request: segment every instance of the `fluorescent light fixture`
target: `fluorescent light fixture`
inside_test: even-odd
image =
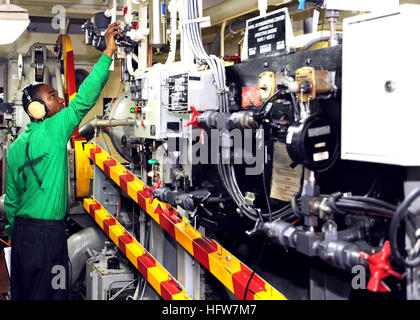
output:
[[[20,35],[25,31],[28,26],[30,22],[29,17],[27,10],[15,5],[11,4],[0,4],[0,30],[3,30],[0,34],[0,45],[10,44],[17,40]]]

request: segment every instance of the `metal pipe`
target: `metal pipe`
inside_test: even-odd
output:
[[[330,33],[329,46],[334,46],[338,45],[338,40],[336,34],[336,27],[337,19],[339,18],[340,12],[336,10],[326,10],[326,18],[328,19],[330,28]]]
[[[222,60],[224,57],[224,44],[225,40],[223,34],[224,36],[225,30],[226,22],[225,20],[222,24],[220,32],[220,50],[220,56]]]
[[[227,20],[231,20],[237,17],[242,16],[248,13],[258,10],[258,5],[257,1],[229,0],[231,1],[223,1],[219,3],[204,10],[203,16],[210,16],[212,22],[211,26],[217,25]],[[269,5],[282,5],[293,2],[291,0],[268,0],[267,3]]]
[[[95,128],[92,124],[93,121],[98,120],[95,118],[91,120],[90,120],[79,129],[79,137],[82,137],[89,141],[94,137],[95,133]]]
[[[125,119],[116,119],[100,120],[94,119],[92,122],[92,126],[95,127],[106,127],[125,126],[133,126],[136,124],[136,120],[132,118],[127,118]]]
[[[151,0],[149,1],[150,37],[150,46],[157,48],[161,48],[166,45],[167,39],[166,33],[167,29],[166,6],[165,0]]]
[[[324,239],[324,234],[317,234],[299,230],[293,225],[279,220],[275,220],[277,221],[264,223],[262,230],[272,241],[283,246],[296,249],[297,251],[309,256],[317,256],[338,268],[349,270],[355,265],[364,263],[358,254],[361,250],[357,244],[352,242],[338,239],[334,240]],[[355,229],[351,228],[352,229],[340,231],[340,236],[344,239],[353,239],[357,240],[361,238],[361,234]]]
[[[71,283],[72,287],[75,284],[84,268],[87,260],[89,257],[86,251],[89,250],[93,250],[97,251],[102,249],[105,245],[105,236],[95,228],[89,227],[78,232],[69,237],[67,241],[68,249],[68,254],[71,265]]]
[[[321,36],[313,39],[306,43],[300,50],[300,52],[306,51],[314,45],[320,42],[326,41],[330,41],[331,37],[328,35],[324,35],[326,36]]]

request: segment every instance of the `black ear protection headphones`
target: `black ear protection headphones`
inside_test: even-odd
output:
[[[25,112],[27,112],[30,117],[36,120],[42,120],[48,114],[48,110],[44,102],[40,99],[36,98],[32,98],[30,94],[29,93],[29,89],[33,86],[30,84],[23,89],[24,94],[28,97],[29,103],[26,108],[24,107]]]

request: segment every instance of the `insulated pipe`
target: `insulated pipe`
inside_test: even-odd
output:
[[[139,60],[138,56],[133,52],[131,53],[130,53],[132,57],[133,61],[134,60],[138,65],[140,61]]]
[[[258,9],[260,13],[260,16],[265,16],[267,13],[267,0],[258,0]]]
[[[130,0],[126,0],[126,5],[127,11],[125,15],[124,16],[124,20],[127,25],[131,26],[132,20],[133,22],[132,5],[132,1]]]
[[[117,0],[113,0],[112,12],[111,19],[111,23],[114,23],[116,20],[117,4]]]
[[[226,21],[225,20],[222,24],[220,32],[220,56],[222,60],[224,57],[224,42],[225,40],[223,35],[225,34]]]
[[[89,257],[86,251],[91,250],[100,251],[105,245],[105,236],[100,232],[93,227],[89,227],[78,232],[69,237],[67,241],[68,249],[68,254],[71,265],[71,287],[75,284],[84,268],[87,261]]]
[[[321,36],[313,39],[306,43],[300,50],[300,52],[306,51],[307,50],[314,45],[320,42],[328,41],[330,40],[330,36],[328,35],[324,35],[326,36]]]
[[[132,63],[132,53],[128,53],[126,57],[126,64],[128,73],[132,76],[134,76],[134,71]]]

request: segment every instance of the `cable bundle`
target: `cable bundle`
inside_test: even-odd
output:
[[[375,198],[359,196],[345,195],[341,193],[337,192],[329,196],[328,203],[329,207],[336,212],[340,214],[354,213],[354,211],[361,211],[373,215],[377,215],[392,218],[397,207],[394,205],[384,201]]]
[[[188,42],[195,58],[200,62],[205,62],[210,68],[214,76],[216,87],[218,91],[219,112],[225,113],[229,113],[229,102],[226,87],[226,77],[224,65],[222,60],[213,55],[208,55],[203,47],[201,33],[198,0],[183,0],[180,12],[181,21],[182,25],[181,29],[182,35]],[[222,152],[220,152],[220,156],[218,164],[218,169],[219,175],[224,186],[231,198],[242,212],[249,218],[255,221],[261,217],[259,211],[255,208],[247,203],[238,185],[233,164],[224,164],[222,160]],[[223,131],[219,134],[219,139],[223,135]]]

